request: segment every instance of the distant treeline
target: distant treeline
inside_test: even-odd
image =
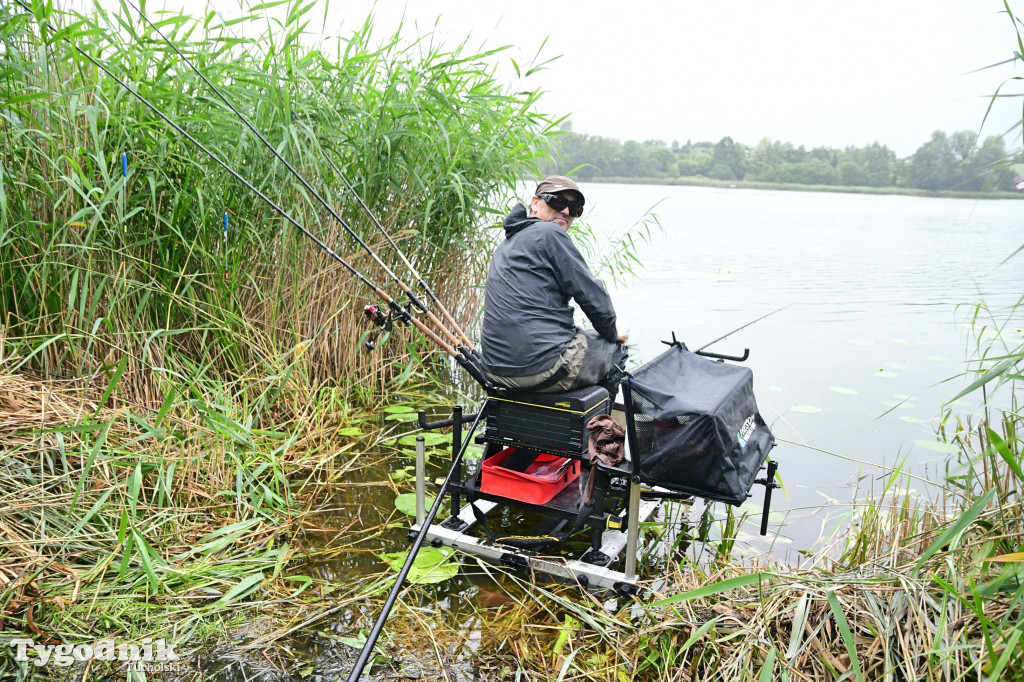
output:
[[[681,177],[703,177],[721,181],[738,180],[809,185],[875,187],[901,187],[934,191],[952,190],[969,191],[1014,190],[1015,172],[1010,165],[1018,160],[1008,156],[1002,137],[992,135],[979,144],[977,133],[962,131],[949,135],[939,130],[910,157],[900,158],[886,146],[876,142],[864,147],[847,147],[841,150],[828,147],[806,148],[765,138],[752,148],[725,137],[717,142],[673,142],[669,145],[657,140],[622,142],[612,139],[566,131],[555,140],[554,156],[562,173],[578,168],[573,175],[578,179],[627,178],[667,179]]]

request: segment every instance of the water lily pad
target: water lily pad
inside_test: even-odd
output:
[[[354,426],[340,428],[336,431],[336,435],[352,437],[362,435],[361,428]]]
[[[831,386],[830,389],[834,392],[845,395],[856,395],[859,393],[857,390],[843,387],[839,386]]]
[[[390,477],[392,481],[399,482],[415,477],[415,465],[408,465],[406,466],[395,470],[390,473]]]
[[[446,581],[456,576],[458,572],[458,564],[451,559],[455,551],[448,547],[421,547],[415,558],[408,574],[408,582],[415,584],[432,584]],[[395,571],[400,571],[408,556],[408,551],[404,552],[379,554],[379,557],[384,561]]]
[[[860,346],[870,346],[875,344],[875,342],[871,340],[863,339],[849,339],[848,344]]]
[[[884,366],[891,369],[904,370],[911,369],[908,365],[902,363],[896,362],[886,362]]]
[[[903,408],[909,408],[916,407],[916,405],[905,400],[884,400],[880,402],[887,407],[894,408],[900,407]]]
[[[433,446],[437,446],[449,441],[449,436],[438,433],[428,432],[426,433],[414,433],[405,435],[398,439],[398,443],[402,445],[415,446],[417,437],[422,436],[424,439],[425,445],[429,447]]]
[[[388,414],[384,420],[406,422],[412,422],[417,420],[418,416],[415,412],[402,412],[398,413]]]
[[[416,513],[415,498],[415,493],[401,493],[395,499],[395,506],[397,510],[411,517],[415,517]],[[428,494],[425,494],[425,507],[428,511],[433,504],[435,498]]]
[[[765,387],[768,391],[777,392],[782,392],[783,388],[779,386],[773,385]]]
[[[923,419],[907,415],[905,415],[898,418],[905,422],[916,424],[921,424],[928,423],[930,420]]]
[[[426,448],[424,455],[426,460],[429,461],[433,458],[446,458],[450,455],[446,451],[433,448]],[[401,453],[406,456],[411,458],[415,458],[416,454],[415,448],[402,448]],[[469,451],[468,450],[463,460],[471,459]]]
[[[930,440],[919,439],[914,441],[914,444],[924,449],[947,454],[956,454],[960,452],[960,450],[958,446],[943,442]]]
[[[799,404],[791,407],[790,410],[792,412],[808,414],[813,414],[821,412],[822,408],[810,405],[805,405]]]
[[[384,412],[393,414],[396,413],[405,413],[416,412],[415,408],[411,406],[407,405],[394,405],[383,408]]]
[[[889,370],[883,369],[885,368],[881,368],[872,375],[876,377],[887,378],[894,378],[898,376],[898,374]]]

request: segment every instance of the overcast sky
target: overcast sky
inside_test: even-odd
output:
[[[373,10],[380,35],[391,33],[403,18],[409,34],[431,32],[453,44],[468,38],[470,47],[512,45],[499,61],[531,62],[540,50],[541,60],[559,57],[525,84],[547,90],[539,108],[551,114],[569,114],[574,131],[624,140],[717,141],[726,135],[749,146],[766,137],[808,147],[885,144],[902,156],[910,155],[936,131],[979,130],[991,94],[1009,78],[1024,72],[1011,66],[969,73],[1012,57],[1017,38],[1000,0],[862,0],[842,3],[825,0],[737,0],[733,2],[641,0],[627,2],[427,0],[338,0],[327,7],[326,34],[346,36]],[[1021,99],[1008,99],[998,103],[981,134],[1000,134],[1021,121]],[[237,15],[237,0],[212,4],[227,15]],[[169,5],[197,10],[207,5],[199,0],[181,0]],[[1004,92],[1019,93],[1024,87],[1007,82]],[[1007,141],[1011,149],[1019,147],[1019,131]],[[323,19],[325,12],[319,7],[308,15]],[[148,11],[153,12],[163,0],[150,0]],[[1010,2],[1024,16],[1024,1]]]

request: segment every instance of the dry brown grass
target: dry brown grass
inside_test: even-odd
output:
[[[12,369],[16,359],[7,356],[0,365],[0,631],[34,637],[37,642],[80,641],[106,629],[126,638],[134,633],[177,632],[242,617],[227,592],[250,576],[261,576],[253,590],[257,603],[286,598],[297,586],[285,579],[285,568],[309,555],[298,538],[324,489],[330,487],[356,459],[353,444],[332,437],[343,415],[319,414],[321,430],[288,425],[293,438],[248,427],[208,406],[182,400],[162,415],[120,402],[116,408],[98,405],[104,391],[86,380],[46,381]],[[281,602],[281,614],[300,605],[302,600]],[[292,481],[302,482],[297,495],[289,489]]]

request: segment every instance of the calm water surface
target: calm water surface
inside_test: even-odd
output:
[[[673,331],[693,349],[783,305],[793,305],[709,349],[737,355],[749,347],[759,408],[780,441],[775,451],[789,499],[777,494],[776,556],[820,545],[823,529],[831,530],[846,517],[855,488],[863,494],[880,489],[888,468],[907,458],[916,474],[935,481],[942,477],[947,456],[933,446],[942,404],[966,385],[962,378],[975,343],[969,328],[974,304],[985,300],[1000,325],[1013,315],[1001,339],[1013,347],[1021,343],[1022,314],[1009,312],[1024,292],[1024,254],[999,264],[1024,243],[1024,202],[683,187],[592,184],[580,187],[588,197],[587,217],[596,234],[623,234],[653,205],[663,229],[639,250],[638,278],[612,288],[620,321],[630,329],[634,358],[651,359],[661,351]],[[963,401],[953,409],[966,417],[975,407],[975,401]]]

